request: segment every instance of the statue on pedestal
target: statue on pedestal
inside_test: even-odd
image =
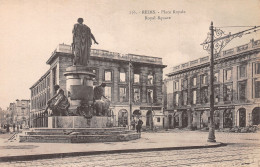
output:
[[[89,62],[90,54],[91,49],[92,41],[93,40],[95,44],[99,44],[98,43],[95,39],[94,35],[91,33],[91,29],[83,23],[83,18],[78,18],[78,23],[74,25],[73,32],[72,30],[73,35],[72,52],[74,55],[73,61],[73,65],[78,65],[87,66]]]
[[[110,102],[108,98],[106,96],[105,98],[104,89],[106,85],[107,84],[103,83],[100,85],[95,87],[94,90],[94,111],[96,116],[108,116],[108,112],[110,104]]]
[[[55,84],[54,89],[56,93],[52,98],[48,100],[46,110],[45,108],[45,113],[48,113],[48,108],[52,110],[52,116],[69,116],[68,109],[70,105],[67,98],[64,93],[64,91],[58,86],[60,85],[56,85]]]
[[[92,79],[94,75],[88,68],[89,66],[89,62],[91,50],[92,40],[93,40],[95,44],[98,44],[94,36],[91,32],[91,29],[83,23],[83,19],[79,17],[78,23],[74,25],[73,32],[72,30],[73,35],[72,52],[74,56],[73,61],[73,66],[68,68],[68,70],[65,74],[68,78],[69,80],[73,78],[74,79],[73,83],[79,82],[75,85],[67,85],[69,88],[68,94],[71,93],[70,100],[74,100],[73,105],[70,109],[72,111],[69,115],[76,115],[83,116],[87,118],[94,116],[103,116],[107,115],[110,103],[110,102],[104,95],[104,90],[105,84],[98,85],[93,91],[93,84]],[[82,99],[80,95],[83,91],[79,92],[75,91],[74,87],[77,87],[77,90],[83,89],[88,91],[86,95],[87,99]],[[75,78],[78,74],[80,69],[80,78]],[[91,87],[91,90],[87,90],[88,87]],[[94,98],[92,94],[94,90]],[[94,103],[93,104],[92,99],[94,99]]]

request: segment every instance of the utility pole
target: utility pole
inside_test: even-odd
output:
[[[208,142],[216,142],[215,137],[215,132],[214,115],[214,83],[214,46],[213,42],[214,38],[214,33],[213,22],[211,22],[210,31],[211,41],[211,45],[210,62],[210,82],[209,86],[210,90],[210,120],[209,129]]]

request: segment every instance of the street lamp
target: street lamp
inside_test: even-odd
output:
[[[230,34],[226,34],[220,29],[215,27],[214,29],[212,21],[209,30],[210,28],[210,33],[208,33],[208,35],[206,39],[201,45],[203,45],[203,49],[208,51],[210,54],[210,86],[209,84],[210,90],[210,120],[209,129],[208,142],[216,142],[215,138],[215,134],[214,115],[214,84],[213,86],[214,78],[214,56],[218,57],[219,54],[224,47],[233,39],[237,37],[242,37],[243,35],[250,34],[250,33],[258,31],[259,29],[257,30],[260,26],[256,26],[252,28],[233,34],[229,33]]]
[[[154,128],[153,121],[153,117],[155,114],[153,112],[153,93],[152,95],[153,91],[152,90],[148,90],[150,100],[151,104],[151,119],[150,117],[151,123],[150,124],[152,131]]]
[[[128,126],[129,130],[131,129],[132,115],[132,95],[131,97],[132,93],[132,78],[131,80],[132,76],[131,78],[132,73],[131,70],[133,66],[132,63],[131,59],[130,58],[129,65],[129,86],[128,84],[129,88],[129,113]]]
[[[216,142],[215,137],[215,133],[214,116],[213,118],[214,112],[214,84],[213,86],[214,78],[214,43],[213,45],[214,35],[213,22],[211,22],[210,31],[210,42],[211,48],[210,53],[211,51],[210,58],[210,86],[209,84],[210,92],[210,120],[209,129],[208,142]]]

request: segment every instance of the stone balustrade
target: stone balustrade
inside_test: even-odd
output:
[[[233,56],[239,53],[241,53],[258,48],[260,48],[260,40],[254,41],[253,38],[250,42],[250,43],[242,45],[237,47],[222,51],[220,54],[214,56],[215,59],[220,59],[226,57]],[[170,74],[177,71],[185,69],[202,64],[209,62],[209,56],[207,56],[194,60],[172,67],[169,74]]]
[[[145,63],[162,64],[162,58],[156,57],[147,56],[143,55],[127,54],[123,54],[116,52],[111,52],[106,50],[96,49],[91,49],[91,56],[96,57],[108,58],[110,59],[121,60],[137,62]],[[56,48],[52,54],[54,54],[57,52],[67,53],[71,54],[72,53],[72,49],[70,45],[63,44],[59,44],[57,48]]]

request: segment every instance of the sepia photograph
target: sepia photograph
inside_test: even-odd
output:
[[[0,167],[7,167],[128,167],[170,167],[174,166],[191,167],[260,167],[260,0],[103,0],[0,0]]]

